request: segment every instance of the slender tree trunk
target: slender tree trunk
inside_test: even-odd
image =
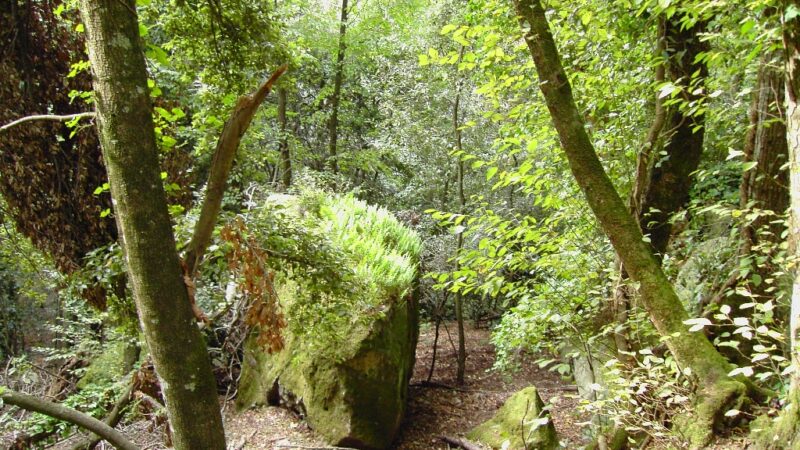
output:
[[[287,115],[288,92],[286,88],[279,88],[278,93],[278,117],[280,132],[279,148],[281,160],[281,173],[282,183],[284,190],[288,190],[292,181],[292,167],[288,136]]]
[[[464,169],[462,135],[459,114],[461,95],[461,83],[459,82],[453,109],[453,124],[457,154],[457,175],[459,206],[459,213],[464,215],[465,211],[466,200],[464,190]],[[463,295],[458,291],[455,295],[455,308],[458,330],[457,378],[457,383],[461,386],[464,382],[465,365],[466,357],[463,306]],[[459,256],[463,247],[463,231],[457,233],[456,262],[455,270],[459,272],[460,268]],[[464,48],[462,47],[461,53],[463,54]]]
[[[175,449],[225,449],[225,438],[217,397],[216,387],[204,341],[194,321],[187,290],[183,281],[165,196],[161,180],[144,57],[140,42],[135,0],[81,0],[80,9],[87,34],[87,45],[92,68],[98,129],[109,178],[115,213],[140,322],[162,386],[174,438]]]
[[[576,106],[568,79],[561,64],[544,11],[539,0],[514,0],[515,5],[540,79],[539,86],[543,94],[574,177],[584,193],[591,208],[632,279],[640,284],[642,303],[659,333],[666,338],[666,343],[679,364],[690,370],[699,388],[697,411],[698,415],[687,428],[696,446],[710,439],[712,428],[721,421],[725,412],[740,402],[746,385],[729,377],[730,365],[702,334],[690,332],[684,323],[688,315],[648,244],[644,242],[642,233],[606,174],[586,131],[582,117]]]
[[[331,170],[336,174],[339,170],[337,158],[338,158],[338,116],[341,91],[344,75],[344,63],[346,48],[346,34],[348,11],[348,0],[342,0],[341,7],[340,27],[334,83],[334,91],[331,98],[331,114],[328,125],[329,137],[329,154]]]

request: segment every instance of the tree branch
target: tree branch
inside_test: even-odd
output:
[[[137,446],[127,439],[123,434],[104,423],[86,414],[59,404],[43,400],[4,388],[0,392],[0,398],[4,402],[27,410],[36,412],[68,422],[91,431],[100,436],[119,449],[124,450],[140,450]]]
[[[79,113],[66,115],[51,115],[47,114],[41,115],[33,115],[20,118],[0,127],[0,132],[3,132],[15,126],[26,122],[35,121],[68,121],[88,117],[95,118],[95,112],[83,112]]]
[[[187,267],[187,275],[193,279],[199,262],[202,258],[209,242],[218,216],[229,173],[242,136],[246,132],[255,113],[281,75],[286,71],[288,65],[283,65],[277,69],[267,81],[254,93],[240,97],[229,119],[224,126],[222,133],[218,141],[215,151],[200,215],[196,224],[193,235],[185,251],[184,260]]]

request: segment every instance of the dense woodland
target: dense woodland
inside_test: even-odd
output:
[[[0,444],[4,448],[418,448],[510,449],[593,448],[800,448],[800,268],[800,1],[796,0],[81,0],[3,0],[0,4]],[[461,418],[410,443],[411,431],[427,421],[419,402],[436,395],[456,396],[435,415]],[[254,411],[290,418],[272,425],[276,439],[261,441],[231,425]],[[459,400],[479,392],[499,391],[515,385],[471,412]],[[316,447],[281,435],[302,425]],[[550,399],[550,391],[569,392],[569,412]]]

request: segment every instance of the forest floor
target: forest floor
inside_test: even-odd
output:
[[[491,370],[495,360],[494,348],[490,341],[490,330],[473,328],[469,323],[466,328],[467,348],[466,377],[464,385],[456,388],[455,335],[455,323],[448,323],[441,330],[435,370],[430,384],[425,385],[433,354],[434,329],[427,324],[422,328],[417,349],[417,360],[410,388],[408,410],[400,432],[392,448],[399,450],[441,450],[452,448],[439,440],[439,436],[461,437],[475,426],[491,418],[510,395],[530,385],[536,385],[544,402],[551,405],[551,416],[564,449],[580,449],[587,443],[587,415],[580,412],[578,395],[573,384],[553,372],[538,367],[530,357],[522,362],[520,370],[512,374],[504,374]],[[267,406],[236,412],[232,401],[226,401],[221,397],[229,450],[329,449],[321,438],[310,429],[302,419],[286,409]],[[120,426],[121,431],[143,450],[164,449],[164,423],[155,424],[148,420],[136,420]],[[730,437],[718,441],[708,449],[721,450],[743,449],[748,446],[745,438]],[[49,447],[58,450],[72,449],[78,435]],[[0,448],[7,448],[12,436],[0,434]],[[652,441],[647,449],[661,449],[670,447]]]
[[[579,415],[577,394],[573,386],[558,375],[529,362],[518,372],[506,375],[490,370],[495,360],[494,346],[489,342],[490,332],[467,325],[466,329],[467,359],[464,386],[454,389],[456,372],[455,349],[444,326],[441,331],[435,371],[431,381],[437,383],[436,387],[422,385],[427,378],[433,353],[434,330],[432,326],[422,326],[417,351],[417,360],[410,388],[409,406],[404,423],[393,447],[398,450],[419,450],[448,449],[448,445],[438,440],[439,435],[461,436],[477,425],[491,418],[510,395],[530,385],[536,385],[544,402],[552,405],[552,417],[560,439],[566,448],[580,448],[585,442],[582,423],[587,419]],[[273,407],[261,407],[238,413],[226,409],[226,430],[230,447],[237,449],[281,449],[324,448],[324,443],[298,418],[284,409]],[[455,342],[455,324],[448,322],[447,326]]]

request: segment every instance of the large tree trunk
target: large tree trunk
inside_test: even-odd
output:
[[[702,155],[705,124],[704,114],[690,113],[682,107],[701,100],[704,82],[709,70],[704,62],[696,61],[697,56],[708,49],[707,43],[700,41],[699,35],[704,29],[704,24],[700,22],[689,28],[684,28],[680,15],[676,15],[671,18],[663,20],[660,26],[662,31],[661,44],[668,58],[665,65],[667,79],[681,88],[680,95],[683,105],[665,106],[665,129],[660,133],[665,145],[662,152],[653,152],[649,166],[647,185],[637,215],[643,233],[649,236],[651,245],[658,258],[667,250],[672,228],[669,218],[687,203],[692,182],[691,174],[697,170]]]
[[[800,38],[800,17],[789,18],[782,16],[786,77],[785,82],[786,104],[786,138],[788,142],[790,190],[789,249],[790,257],[800,258]],[[800,281],[800,271],[795,264],[793,286],[791,299],[790,336],[793,371],[791,375],[791,383],[787,402],[775,427],[762,435],[760,440],[756,442],[756,448],[784,449],[785,448],[800,448],[800,346]],[[781,3],[781,11],[785,13],[790,6],[800,10],[800,0],[788,0]]]
[[[338,173],[338,116],[341,91],[344,75],[344,63],[346,47],[346,32],[348,12],[348,0],[342,0],[341,7],[340,27],[334,79],[334,90],[331,99],[331,114],[328,125],[329,137],[329,149],[330,167],[334,173]]]
[[[80,8],[87,34],[89,57],[93,72],[98,128],[109,178],[115,213],[140,322],[162,386],[173,434],[175,449],[225,449],[225,440],[215,383],[205,345],[193,318],[186,286],[183,281],[161,180],[143,52],[140,42],[135,0],[81,0]]]
[[[739,259],[750,259],[751,272],[743,280],[739,266],[711,299],[711,303],[704,314],[709,315],[721,304],[729,305],[733,310],[742,313],[753,312],[753,308],[742,312],[739,306],[755,299],[762,302],[775,297],[774,272],[779,269],[771,262],[783,239],[784,225],[775,220],[789,207],[788,173],[785,166],[788,160],[785,115],[785,79],[783,70],[776,65],[776,55],[768,54],[762,59],[750,109],[749,118],[750,125],[744,143],[744,162],[757,164],[743,173],[740,188],[740,206],[741,210],[756,209],[760,214],[751,222],[743,224],[740,228],[741,244],[738,251]],[[738,347],[721,349],[728,357],[739,365],[748,365],[755,342],[744,340]],[[716,336],[724,332],[733,332],[734,326],[716,329]],[[749,295],[742,295],[738,289],[730,293],[737,285],[749,291]]]
[[[632,279],[640,284],[642,303],[659,333],[667,339],[666,343],[680,365],[690,370],[699,388],[697,415],[689,431],[696,446],[711,438],[712,428],[722,420],[723,413],[739,403],[745,391],[745,385],[728,377],[730,365],[701,333],[692,333],[684,323],[688,315],[648,244],[644,242],[642,233],[603,169],[587,133],[581,115],[576,106],[568,79],[561,64],[544,11],[539,0],[514,0],[515,5],[540,79],[539,84],[573,174],[594,213]]]

